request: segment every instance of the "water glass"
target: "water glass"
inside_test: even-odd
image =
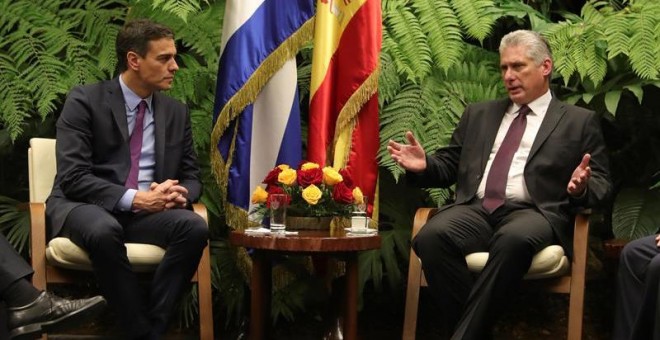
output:
[[[285,229],[286,212],[288,204],[287,197],[285,194],[271,194],[268,198],[270,205],[270,228],[271,232],[283,233]]]
[[[356,204],[352,213],[351,220],[351,228],[353,232],[365,231],[368,227],[367,209],[368,205],[368,201],[366,196],[363,196],[363,201]]]

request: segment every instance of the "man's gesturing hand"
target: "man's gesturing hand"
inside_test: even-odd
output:
[[[409,145],[398,143],[392,140],[389,141],[387,148],[393,160],[400,166],[409,171],[416,172],[420,172],[426,169],[426,155],[424,150],[414,137],[411,131],[406,132],[406,137],[407,138]]]
[[[588,181],[591,175],[591,169],[589,166],[590,158],[590,154],[585,154],[583,157],[581,162],[574,171],[569,182],[567,187],[567,191],[571,196],[578,197],[584,194],[587,187]]]

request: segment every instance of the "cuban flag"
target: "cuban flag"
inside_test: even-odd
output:
[[[302,157],[301,129],[295,56],[302,45],[313,38],[314,0],[229,0],[226,4],[213,119],[211,164],[220,188],[228,225],[236,229],[244,229],[248,224],[251,194],[273,167],[284,163],[297,166]]]

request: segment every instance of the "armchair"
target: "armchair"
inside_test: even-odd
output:
[[[588,233],[589,228],[588,211],[578,214],[575,218],[573,248],[574,254],[571,260],[565,255],[561,246],[553,245],[547,247],[536,254],[525,278],[526,285],[533,286],[533,289],[542,289],[550,292],[568,294],[569,298],[568,329],[567,340],[579,340],[582,336],[582,328]],[[409,340],[415,339],[420,287],[427,286],[420,259],[411,248],[410,257],[403,332],[403,340]],[[465,259],[471,272],[478,273],[482,270],[488,258],[488,252],[468,254]],[[412,235],[412,239],[435,211],[431,208],[419,208],[415,214]]]

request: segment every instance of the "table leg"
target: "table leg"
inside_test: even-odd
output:
[[[358,259],[357,254],[353,253],[346,257],[346,284],[345,295],[346,299],[345,303],[344,320],[344,339],[349,340],[353,340],[357,339],[357,316],[358,294]]]
[[[250,333],[249,338],[253,340],[265,339],[270,323],[269,321],[271,306],[272,274],[272,270],[270,261],[266,253],[256,250],[253,256],[251,283],[251,310]]]

